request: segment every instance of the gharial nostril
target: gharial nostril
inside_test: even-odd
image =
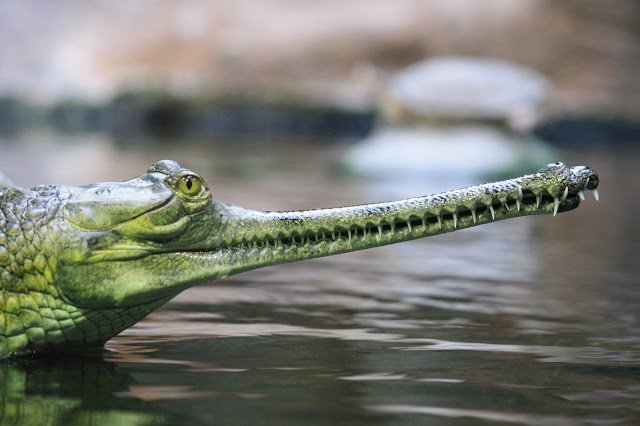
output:
[[[599,178],[597,173],[592,169],[588,167],[584,166],[575,166],[571,168],[572,177],[576,185],[581,186],[585,189],[591,190],[595,191],[598,186],[599,182]]]

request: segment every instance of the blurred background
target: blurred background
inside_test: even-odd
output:
[[[244,98],[256,102],[274,100],[339,108],[370,110],[376,82],[412,63],[431,56],[466,55],[500,57],[531,66],[549,77],[555,87],[549,101],[550,112],[636,117],[638,113],[638,7],[635,1],[615,1],[607,8],[597,1],[491,0],[481,3],[458,0],[444,2],[407,0],[342,2],[331,0],[320,3],[279,0],[237,1],[186,1],[94,2],[56,0],[44,3],[33,1],[4,1],[0,7],[2,28],[0,89],[4,96],[32,101],[49,102],[72,98],[87,102],[110,102],[121,93],[150,90],[186,97],[202,96]]]
[[[344,205],[413,196],[537,170],[551,161],[590,165],[600,173],[602,202],[588,198],[577,211],[552,217],[516,219],[399,245],[251,272],[186,291],[143,322],[109,342],[107,355],[75,362],[59,360],[0,366],[0,423],[19,423],[34,416],[56,422],[143,424],[225,423],[322,424],[416,424],[427,419],[454,424],[500,423],[539,424],[632,424],[639,418],[640,380],[640,251],[638,149],[640,138],[640,3],[633,0],[482,0],[354,0],[350,1],[238,0],[233,2],[186,0],[98,1],[62,0],[5,0],[0,3],[0,170],[22,187],[46,183],[75,185],[130,178],[161,158],[175,159],[204,176],[221,201],[258,209],[296,209]]]
[[[638,35],[640,31],[638,6],[635,1],[616,0],[607,8],[597,1],[491,0],[481,3],[459,0],[445,2],[407,0],[342,2],[330,0],[319,3],[284,0],[233,1],[197,1],[87,2],[67,0],[45,2],[8,0],[0,4],[2,35],[0,42],[0,115],[4,130],[45,122],[59,129],[85,129],[130,132],[136,130],[162,131],[175,130],[209,134],[254,132],[261,137],[275,133],[351,137],[366,134],[389,79],[405,67],[428,58],[457,55],[506,59],[532,68],[547,77],[552,85],[544,104],[544,118],[557,124],[550,132],[559,138],[571,130],[596,139],[586,128],[596,126],[599,136],[617,126],[625,130],[626,120],[637,121],[640,100],[637,76],[639,56]],[[197,125],[182,121],[197,116]]]
[[[366,1],[314,3],[284,0],[200,1],[85,2],[70,0],[43,2],[10,0],[0,3],[0,132],[22,142],[16,149],[42,149],[24,147],[39,137],[48,142],[61,134],[66,142],[83,132],[83,140],[101,140],[75,154],[84,155],[115,142],[125,147],[166,141],[208,139],[207,145],[229,139],[259,142],[290,139],[352,144],[373,136],[363,148],[355,148],[336,158],[340,168],[357,172],[449,169],[466,166],[481,153],[498,149],[500,160],[477,172],[513,172],[509,164],[532,167],[558,156],[539,145],[504,144],[514,130],[559,146],[578,147],[629,144],[638,140],[639,86],[636,78],[640,54],[638,44],[640,12],[636,1],[616,0],[606,9],[599,1],[491,0],[480,3],[469,1]],[[437,157],[450,158],[452,153],[470,152],[466,163],[427,161],[415,165],[415,158],[434,155],[414,155],[396,159],[391,168],[385,164],[394,145],[395,151],[442,152]],[[7,150],[0,163],[5,172],[15,177],[21,167],[39,170],[32,155],[22,155],[20,164],[10,160]],[[52,179],[61,183],[81,183],[61,176],[31,173],[25,185]],[[414,139],[435,142],[446,136],[473,144],[414,144]],[[437,65],[402,76],[407,67],[430,60]],[[483,125],[467,133],[460,133],[461,122]],[[506,123],[509,135],[497,129],[493,125]],[[104,179],[116,172],[105,163]],[[132,170],[118,164],[121,178]],[[478,64],[473,61],[504,61],[500,64]],[[485,142],[473,145],[474,137]]]

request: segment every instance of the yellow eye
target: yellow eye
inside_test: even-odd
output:
[[[178,190],[185,194],[189,196],[196,196],[200,194],[203,188],[203,184],[200,178],[196,176],[192,175],[187,175],[182,177],[181,177],[178,183]]]

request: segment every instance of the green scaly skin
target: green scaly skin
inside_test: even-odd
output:
[[[584,190],[597,188],[598,176],[591,169],[581,166],[570,168],[561,163],[551,164],[536,173],[513,179],[427,196],[391,202],[327,209],[280,212],[262,212],[231,206],[214,200],[204,180],[175,162],[166,160],[154,164],[147,173],[124,182],[94,184],[80,187],[40,186],[29,189],[16,188],[7,180],[0,180],[0,359],[16,355],[98,347],[188,287],[255,268],[347,252],[424,237],[518,216],[563,212],[577,208]]]

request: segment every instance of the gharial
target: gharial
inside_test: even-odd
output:
[[[582,166],[570,168],[561,163],[550,164],[536,173],[498,182],[404,200],[347,207],[297,211],[256,211],[228,205],[214,199],[206,182],[198,175],[175,162],[166,160],[155,163],[145,174],[123,182],[98,183],[77,187],[45,185],[24,190],[0,178],[0,359],[12,356],[100,346],[188,287],[259,267],[341,253],[433,235],[518,216],[564,212],[577,208],[585,190],[593,190],[597,199],[598,176],[592,169]]]

